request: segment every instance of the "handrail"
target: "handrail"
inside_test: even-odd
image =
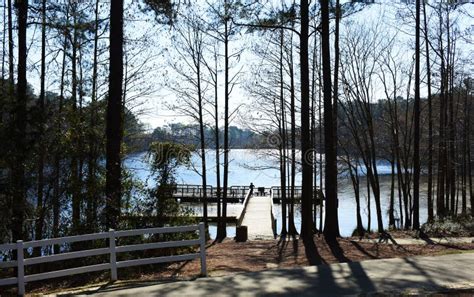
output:
[[[13,285],[18,285],[18,295],[23,296],[25,293],[25,283],[47,279],[97,271],[111,270],[111,281],[117,281],[117,269],[132,266],[189,260],[200,258],[201,262],[201,276],[207,276],[206,257],[206,253],[205,249],[206,239],[204,223],[197,225],[129,230],[119,231],[111,230],[107,232],[41,240],[27,242],[19,241],[15,244],[6,244],[0,245],[0,251],[7,251],[16,252],[16,261],[0,262],[0,268],[8,268],[12,267],[16,268],[17,273],[17,277],[4,278],[0,278],[0,286]],[[110,245],[105,248],[90,249],[86,250],[62,253],[54,255],[35,257],[24,259],[24,250],[28,248],[67,243],[96,240],[97,239],[108,239]],[[109,263],[104,263],[34,274],[25,275],[25,266],[79,258],[82,258],[109,254]],[[122,237],[134,236],[147,234],[180,233],[192,231],[199,231],[199,239],[189,240],[183,240],[116,246],[116,239]],[[177,255],[130,260],[117,262],[116,255],[118,253],[152,249],[191,246],[196,246],[200,246],[199,252],[193,254]]]
[[[246,210],[248,203],[249,200],[252,193],[250,189],[249,189],[245,198],[243,202],[243,208],[239,218],[236,226],[241,226]]]

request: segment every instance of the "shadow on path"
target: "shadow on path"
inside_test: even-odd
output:
[[[307,241],[303,241],[305,252],[306,257],[310,265],[319,265],[325,263],[318,251],[313,238],[311,238],[311,239]]]

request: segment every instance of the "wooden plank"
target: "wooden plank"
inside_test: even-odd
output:
[[[187,232],[199,230],[197,225],[189,225],[189,226],[167,227],[152,228],[144,229],[127,230],[123,231],[116,231],[115,234],[116,237],[137,236],[135,235],[153,234],[174,233]]]
[[[4,269],[14,267],[18,266],[17,265],[17,261],[8,261],[4,262],[0,262],[0,269]]]
[[[25,281],[30,282],[47,279],[61,277],[65,276],[85,273],[99,271],[106,270],[110,269],[110,264],[108,263],[86,266],[76,268],[66,269],[62,270],[30,275],[25,276]]]
[[[207,276],[207,272],[206,255],[206,241],[205,226],[204,222],[199,224],[199,228],[200,240],[199,238],[200,244],[200,249],[199,254],[200,252],[201,270],[201,275],[203,276]]]
[[[101,248],[99,249],[86,250],[82,251],[71,252],[60,254],[52,255],[25,259],[24,262],[25,265],[31,265],[50,262],[66,260],[70,259],[81,258],[100,255],[109,254],[109,248]]]
[[[152,243],[140,244],[132,245],[120,246],[116,247],[116,252],[119,253],[124,252],[128,252],[140,250],[156,249],[163,248],[175,247],[190,246],[201,244],[199,239],[196,240],[188,240],[176,241],[160,242]]]
[[[8,244],[4,244],[0,245],[0,251],[7,252],[11,250],[15,250],[16,248],[16,244],[14,243],[10,243]]]
[[[18,281],[16,277],[14,277],[10,278],[0,279],[0,286],[14,285],[18,283]]]
[[[93,240],[109,238],[107,233],[95,233],[93,234],[89,234],[73,236],[57,238],[34,241],[26,242],[25,241],[24,246],[25,248],[38,247],[40,247],[50,245],[68,243]]]
[[[118,277],[117,274],[117,270],[116,251],[116,243],[115,230],[111,229],[110,231],[109,229],[109,243],[110,261],[111,279],[112,281],[116,281]]]
[[[120,268],[135,266],[163,263],[172,262],[185,261],[189,260],[193,260],[200,257],[200,254],[185,254],[183,255],[179,255],[163,257],[159,257],[142,259],[130,260],[117,262],[117,267]]]

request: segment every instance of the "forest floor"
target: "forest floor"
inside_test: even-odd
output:
[[[377,259],[400,258],[415,256],[432,256],[470,252],[474,252],[474,242],[466,243],[456,243],[412,244],[405,245],[389,244],[351,238],[343,238],[334,243],[330,244],[321,236],[315,236],[311,251],[308,255],[302,240],[278,240],[250,241],[239,244],[232,239],[227,239],[220,243],[209,242],[207,248],[207,268],[209,276],[223,276],[237,273],[261,271],[282,268],[294,268],[312,265],[354,262]],[[165,267],[145,267],[132,271],[119,271],[119,281],[125,284],[131,282],[164,282],[195,279],[200,273],[200,260],[191,261],[171,264]],[[59,292],[66,288],[82,287],[87,284],[105,285],[108,277],[107,273],[102,274],[70,277],[40,284],[34,283],[27,287],[27,291],[33,294],[39,294]]]

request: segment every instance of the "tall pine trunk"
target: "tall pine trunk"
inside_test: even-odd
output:
[[[97,123],[97,91],[98,69],[98,52],[99,30],[99,0],[96,0],[94,13],[95,13],[94,28],[95,30],[94,37],[93,61],[91,95],[91,102],[92,108],[90,116],[89,141],[88,161],[87,170],[88,168],[87,179],[87,205],[86,218],[87,226],[90,232],[96,231],[97,221],[98,193],[97,189],[98,185],[96,176],[97,170],[98,153],[97,150],[97,137],[95,130]]]
[[[39,109],[40,116],[39,121],[39,127],[38,131],[39,137],[38,176],[37,185],[37,197],[36,214],[35,235],[35,239],[38,240],[42,239],[43,235],[45,210],[43,198],[44,194],[44,162],[45,158],[46,144],[44,140],[45,110],[45,88],[46,56],[46,0],[43,0],[42,2],[41,47],[41,59],[40,82]],[[35,249],[35,255],[40,256],[41,249]]]
[[[121,146],[123,134],[122,86],[123,80],[123,0],[115,0],[111,2],[110,19],[110,54],[109,77],[109,94],[107,102],[106,131],[106,217],[107,219],[106,224],[108,228],[116,228],[118,224],[121,211],[121,197],[122,193],[121,172]]]
[[[295,95],[295,91],[293,53],[293,42],[291,37],[290,41],[289,66],[290,84],[290,114],[291,124],[290,122],[291,130],[291,166],[290,201],[289,218],[289,222],[288,231],[289,235],[294,236],[298,234],[295,225],[294,221],[295,217],[295,193],[296,163],[296,116]],[[307,137],[307,134],[304,135]],[[303,199],[303,196],[300,198]]]
[[[215,70],[213,79],[214,85],[214,92],[215,122],[215,129],[214,133],[215,141],[216,175],[216,187],[217,209],[217,215],[218,219],[217,228],[217,238],[219,238],[223,235],[221,235],[225,229],[221,221],[222,217],[222,210],[221,199],[222,195],[221,184],[221,180],[220,165],[221,167],[220,158],[220,141],[219,132],[220,134],[219,125],[218,97],[218,57],[216,51],[214,58],[215,66]]]
[[[334,114],[332,100],[331,69],[330,44],[329,7],[328,0],[320,0],[321,8],[321,24],[322,54],[323,80],[324,84],[323,89],[324,101],[324,127],[325,149],[325,169],[326,211],[324,231],[325,238],[334,239],[340,236],[337,213],[337,190],[336,186],[337,180],[337,158],[334,135]]]
[[[53,178],[54,176],[52,200],[53,210],[53,220],[52,233],[54,238],[59,237],[59,233],[61,202],[60,203],[61,191],[61,171],[62,149],[58,147],[55,152],[54,161]],[[60,90],[58,106],[58,113],[55,125],[56,133],[56,141],[59,143],[62,127],[62,119],[64,99],[65,78],[66,72],[67,43],[68,39],[67,33],[65,33],[63,41],[63,52],[60,83]],[[69,5],[66,3],[66,28],[69,24]],[[54,254],[58,254],[60,250],[58,245],[54,245]]]
[[[72,69],[71,73],[72,77],[72,112],[73,112],[71,125],[72,129],[71,134],[73,146],[77,145],[80,141],[78,136],[80,132],[79,129],[79,123],[77,109],[77,95],[78,91],[77,66],[78,36],[78,32],[77,13],[78,15],[77,7],[77,3],[72,3],[73,27],[72,56]],[[72,198],[72,233],[77,235],[80,231],[81,203],[81,193],[79,175],[79,156],[80,154],[79,147],[74,147],[71,156],[71,176]]]
[[[218,235],[217,239],[221,241],[227,236],[226,229],[227,206],[228,184],[229,158],[229,139],[228,135],[229,121],[229,57],[229,51],[228,47],[229,39],[228,24],[229,20],[228,11],[228,1],[226,0],[224,2],[225,9],[224,32],[224,73],[224,117],[224,156],[223,189],[223,205],[222,214],[221,231]]]
[[[203,106],[204,102],[202,93],[201,80],[201,53],[202,49],[198,48],[197,51],[197,60],[195,61],[196,67],[197,82],[198,102],[198,113],[199,123],[201,160],[201,173],[203,192],[202,198],[203,200],[203,218],[206,229],[208,226],[208,219],[207,196],[207,180],[206,157],[206,145],[204,129],[204,125]]]
[[[313,231],[313,225],[311,211],[312,207],[313,187],[313,172],[312,159],[311,155],[313,152],[311,148],[311,142],[309,137],[310,133],[310,97],[309,74],[309,55],[308,51],[309,45],[309,5],[308,0],[301,0],[301,24],[300,47],[301,93],[301,151],[302,173],[302,189],[301,206],[302,210],[301,235],[304,241],[312,239]]]
[[[281,198],[282,229],[280,234],[282,237],[286,236],[288,232],[287,227],[287,217],[286,184],[286,161],[287,157],[286,155],[287,151],[286,142],[286,129],[285,110],[284,85],[283,62],[284,31],[281,28],[280,35],[280,74],[280,100],[281,116],[280,133],[280,149],[281,153],[280,162],[280,182],[281,190],[280,194]]]
[[[419,199],[420,189],[419,185],[420,179],[420,20],[421,16],[420,11],[420,0],[416,0],[416,24],[415,35],[416,33],[415,42],[415,88],[414,111],[414,155],[413,191],[413,229],[417,231],[420,227],[419,214]]]
[[[26,239],[23,228],[24,226],[26,203],[26,198],[25,161],[27,155],[26,151],[26,134],[27,112],[27,77],[26,79],[27,47],[26,41],[27,35],[27,24],[28,4],[28,0],[17,0],[16,5],[18,14],[17,18],[18,24],[18,66],[17,99],[15,106],[14,131],[14,141],[16,150],[12,172],[13,213],[12,222],[12,233],[13,241]]]
[[[423,1],[424,30],[426,61],[427,73],[428,111],[428,152],[428,185],[427,198],[428,218],[428,222],[432,222],[434,220],[433,201],[433,152],[434,154],[433,145],[433,126],[432,103],[431,76],[431,66],[429,46],[428,31],[427,19],[426,6],[426,1]]]

